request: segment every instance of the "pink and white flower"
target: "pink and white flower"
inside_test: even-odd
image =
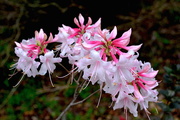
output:
[[[79,27],[77,28],[73,28],[74,32],[74,33],[70,35],[70,38],[75,37],[77,37],[78,38],[76,42],[76,43],[81,44],[82,42],[82,37],[84,33],[88,32],[92,34],[93,35],[95,31],[96,33],[96,29],[99,29],[101,21],[101,19],[98,20],[95,24],[91,25],[92,24],[92,20],[89,16],[88,19],[88,21],[86,25],[84,25],[84,18],[80,13],[78,17],[79,18],[79,22],[77,18],[74,18],[74,23]]]
[[[35,38],[33,38],[29,40],[25,41],[27,42],[23,41],[22,43],[15,42],[16,46],[24,50],[25,51],[27,51],[27,56],[28,56],[34,59],[38,57],[39,54],[42,54],[47,52],[47,48],[46,48],[49,43],[55,42],[55,41],[52,36],[52,34],[50,34],[50,38],[49,36],[48,40],[46,40],[47,38],[47,36],[41,28],[39,34],[38,31],[35,31]]]
[[[137,110],[138,104],[134,102],[133,103],[134,98],[126,93],[122,92],[122,94],[118,96],[121,96],[121,98],[119,98],[119,100],[115,102],[115,104],[113,108],[115,111],[115,109],[119,109],[124,108],[126,115],[126,119],[127,117],[127,109],[129,109],[130,113],[131,113],[135,116],[133,117],[137,117],[138,115],[138,111]]]
[[[41,62],[36,62],[33,58],[29,57],[25,54],[28,54],[21,49],[22,48],[17,48],[16,46],[15,51],[15,52],[19,58],[18,62],[15,64],[15,65],[18,70],[21,70],[25,73],[23,74],[27,74],[28,78],[29,77],[33,76],[34,78],[37,74],[38,76],[38,72],[37,68],[39,67],[40,63]]]
[[[55,64],[62,61],[61,57],[66,57],[69,59],[69,63],[76,67],[77,72],[83,71],[83,79],[94,85],[96,83],[100,85],[103,90],[107,93],[111,95],[111,98],[114,103],[113,109],[124,108],[125,112],[130,111],[135,117],[138,116],[138,111],[137,113],[138,106],[146,111],[146,113],[149,113],[147,109],[149,102],[157,102],[157,97],[158,93],[155,87],[157,87],[158,83],[155,77],[159,71],[152,70],[150,62],[143,63],[137,59],[139,55],[138,51],[142,45],[134,45],[128,46],[132,30],[130,29],[122,34],[122,37],[116,38],[117,34],[117,30],[116,26],[111,32],[107,29],[101,29],[101,18],[96,23],[92,24],[92,20],[89,16],[87,23],[84,25],[84,17],[79,13],[78,19],[74,17],[74,22],[77,26],[77,28],[73,28],[69,26],[61,25],[63,26],[58,28],[59,32],[55,35],[55,39],[50,32],[49,39],[41,28],[39,32],[35,30],[35,37],[27,40],[23,40],[21,43],[15,42],[16,45],[15,52],[19,59],[15,66],[18,70],[22,70],[29,77],[39,75],[44,75],[47,73],[52,74],[56,68]],[[52,43],[56,42],[60,44],[55,49],[61,52],[57,58],[53,50],[47,49],[48,44]],[[52,81],[50,76],[51,83],[53,86]]]
[[[55,63],[59,63],[63,60],[59,57],[58,58],[54,58],[54,52],[52,51],[48,51],[50,52],[46,52],[44,56],[42,55],[40,56],[40,60],[42,64],[40,69],[39,72],[40,75],[45,75],[47,72],[52,73],[54,72],[55,68],[56,68]]]
[[[98,81],[104,82],[106,81],[108,77],[108,73],[106,72],[108,68],[110,68],[112,64],[109,62],[103,61],[100,56],[100,55],[97,51],[93,50],[90,53],[90,55],[79,60],[76,64],[79,69],[80,70],[78,71],[83,70],[84,74],[83,77],[84,79],[88,79],[88,77],[90,82],[91,80],[92,84],[94,84]]]
[[[98,36],[96,40],[92,40],[86,41],[83,43],[83,47],[90,50],[93,49],[100,51],[102,57],[105,61],[109,56],[114,62],[118,62],[118,58],[116,58],[116,55],[120,56],[121,55],[125,55],[127,54],[123,52],[119,49],[131,50],[135,51],[139,50],[142,44],[135,46],[127,46],[129,43],[131,33],[131,29],[130,29],[126,32],[119,38],[115,38],[117,34],[117,29],[115,26],[114,28],[109,34],[109,31],[107,30],[99,30],[98,34],[96,35]]]
[[[15,42],[15,43],[17,47],[15,47],[15,52],[16,54],[19,58],[18,62],[16,64],[16,68],[19,70],[21,70],[29,77],[33,76],[34,77],[37,75],[45,75],[46,72],[52,73],[54,71],[55,67],[54,63],[61,62],[61,58],[54,58],[54,52],[47,49],[47,45],[50,43],[56,42],[56,39],[53,39],[53,37],[51,33],[50,36],[47,41],[47,36],[43,31],[41,28],[40,31],[41,32],[35,31],[35,38],[33,38],[26,40],[22,40],[22,42],[21,43]],[[40,69],[40,71],[37,70]],[[38,60],[40,59],[41,61]]]
[[[69,53],[70,55],[72,52],[72,46],[75,42],[75,40],[71,38],[69,38],[70,34],[68,34],[68,29],[70,29],[70,27],[64,26],[63,27],[59,27],[59,32],[57,35],[56,34],[54,39],[61,44],[57,46],[56,49],[56,50],[60,50],[61,51],[60,56],[63,57],[67,57]]]

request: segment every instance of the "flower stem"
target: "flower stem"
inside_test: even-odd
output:
[[[69,109],[70,107],[75,105],[83,103],[85,101],[100,90],[100,89],[97,90],[82,100],[77,102],[75,102],[77,99],[80,93],[79,91],[82,89],[80,88],[84,86],[82,86],[83,82],[81,84],[77,84],[77,86],[74,93],[73,98],[71,102],[69,104],[61,113],[56,120],[60,120],[63,116]]]

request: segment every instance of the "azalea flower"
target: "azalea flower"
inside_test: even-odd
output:
[[[44,54],[46,55],[42,56],[41,54],[40,59],[40,60],[42,64],[40,69],[39,72],[40,75],[45,75],[48,71],[49,75],[50,81],[53,87],[54,87],[50,74],[54,72],[55,68],[56,68],[55,63],[58,63],[62,61],[62,59],[60,57],[56,58],[54,58],[54,52],[52,51],[50,51]]]
[[[92,20],[89,16],[88,19],[88,21],[86,25],[84,25],[84,18],[80,13],[77,20],[77,18],[74,18],[74,22],[78,27],[79,28],[74,28],[73,27],[74,33],[69,36],[70,38],[74,37],[78,37],[77,41],[76,42],[76,43],[81,44],[82,40],[82,38],[83,34],[87,32],[87,31],[91,33],[92,34],[94,34],[94,30],[99,28],[100,27],[101,19],[98,20],[95,24],[91,25],[92,24]]]
[[[138,115],[138,110],[137,112],[138,104],[134,102],[133,101],[134,98],[126,93],[122,93],[121,96],[121,97],[115,104],[113,108],[114,110],[117,109],[124,108],[126,116],[126,120],[127,120],[127,109],[129,109],[130,113],[131,113],[135,116],[133,117],[137,117]]]
[[[48,72],[52,86],[54,86],[51,79],[51,75],[54,71],[56,67],[55,64],[60,62],[63,60],[60,58],[68,58],[69,62],[73,67],[73,71],[68,74],[75,72],[84,72],[82,77],[85,81],[82,86],[81,90],[91,83],[94,85],[95,83],[100,85],[101,92],[102,94],[102,90],[111,95],[112,102],[114,103],[113,109],[119,109],[124,108],[126,115],[127,120],[127,109],[131,113],[136,117],[138,116],[138,106],[141,110],[144,109],[149,119],[148,106],[149,102],[157,102],[158,96],[157,98],[158,93],[155,88],[159,85],[155,77],[159,71],[153,69],[148,61],[144,63],[137,59],[139,55],[138,51],[142,45],[134,45],[128,46],[130,41],[132,30],[130,29],[122,34],[120,38],[116,38],[117,34],[117,30],[116,25],[111,32],[109,29],[101,29],[101,18],[96,23],[92,24],[92,20],[89,16],[86,24],[84,23],[85,19],[80,13],[78,18],[74,18],[74,22],[77,26],[77,28],[73,28],[69,26],[64,25],[58,28],[58,34],[56,34],[54,39],[52,34],[50,33],[49,39],[41,28],[39,32],[35,30],[35,37],[27,40],[22,40],[22,43],[15,42],[16,45],[15,50],[15,54],[19,57],[18,61],[15,65],[16,69],[24,71],[22,72],[29,77],[39,75],[44,75]],[[47,48],[48,44],[52,43],[57,42],[59,46],[56,46],[56,52],[58,51],[59,56],[55,55],[54,51]]]
[[[99,80],[102,82],[105,82],[107,78],[107,76],[108,76],[106,71],[110,66],[111,64],[108,62],[102,60],[99,53],[97,51],[93,50],[89,53],[91,54],[87,57],[85,57],[79,60],[80,61],[75,64],[78,66],[79,70],[83,70],[84,72],[83,78],[86,79],[88,79],[90,77],[89,81],[91,81],[93,85],[94,84]]]
[[[56,58],[54,58],[54,52],[52,51],[48,51],[50,52],[45,53],[44,57],[43,55],[40,56],[40,60],[42,64],[39,72],[40,75],[44,75],[48,72],[47,71],[50,73],[54,73],[53,72],[56,67],[54,64],[54,63],[58,63],[62,61],[62,59],[60,57]]]
[[[34,77],[37,75],[45,75],[46,72],[53,73],[55,67],[54,63],[61,62],[61,58],[54,58],[54,52],[52,51],[50,51],[46,48],[49,43],[57,42],[57,41],[55,38],[54,40],[51,33],[50,36],[47,41],[47,36],[41,28],[40,31],[35,31],[35,37],[27,40],[22,40],[22,42],[21,43],[15,42],[15,43],[17,47],[15,47],[15,52],[16,54],[19,58],[18,62],[15,65],[18,70],[22,70],[24,73],[23,77],[25,75],[27,75],[29,77],[33,76]],[[20,82],[22,80],[21,78]],[[40,68],[40,71],[37,70],[39,70]],[[40,67],[41,65],[41,68]]]
[[[131,33],[131,29],[130,28],[127,32],[123,33],[123,35],[119,38],[115,39],[115,38],[117,34],[117,29],[115,26],[114,28],[111,32],[110,34],[107,30],[100,31],[102,30],[99,30],[99,32],[97,36],[99,37],[98,39],[94,40],[91,41],[91,40],[84,42],[83,45],[86,49],[95,49],[99,51],[100,49],[102,56],[104,56],[109,57],[113,59],[115,63],[116,62],[118,61],[118,60],[116,56],[117,55],[122,55],[126,54],[119,49],[131,50],[135,51],[135,52],[140,49],[140,48],[142,44],[135,46],[127,46],[129,43]]]
[[[46,46],[50,43],[55,42],[55,38],[54,40],[52,34],[50,34],[50,38],[49,36],[48,40],[46,40],[47,38],[47,36],[41,28],[40,31],[41,32],[35,31],[35,38],[33,38],[29,40],[25,41],[27,42],[23,41],[22,43],[15,42],[16,46],[24,50],[25,51],[27,51],[27,56],[28,56],[34,59],[38,57],[39,54],[46,53],[47,51],[47,50]]]
[[[39,67],[40,63],[41,62],[36,62],[35,60],[30,57],[29,58],[26,54],[26,52],[24,52],[21,48],[17,48],[16,46],[15,51],[16,55],[20,58],[19,59],[17,63],[15,65],[18,70],[22,70],[24,73],[25,74],[29,77],[33,76],[34,78],[37,74],[38,76],[38,72],[37,68]]]
[[[70,28],[66,26],[62,26],[64,27],[59,27],[59,32],[56,36],[55,34],[55,39],[54,37],[55,41],[56,41],[60,43],[61,44],[57,46],[56,49],[57,50],[61,51],[60,56],[63,57],[67,57],[69,53],[70,55],[72,52],[72,45],[74,44],[75,40],[71,38],[69,38],[68,29]]]
[[[133,81],[135,79],[131,71],[131,68],[133,68],[137,66],[138,66],[138,60],[133,58],[134,57],[128,58],[123,55],[120,55],[118,62],[115,64],[116,71],[114,73],[114,77],[113,82],[116,83],[120,83],[124,85],[126,85],[128,81],[128,83],[129,83]]]

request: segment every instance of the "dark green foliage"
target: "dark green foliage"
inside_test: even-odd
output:
[[[180,70],[180,64],[176,64],[178,65],[172,65],[171,68],[170,68],[166,66],[164,67],[165,71],[164,77],[162,78],[164,78],[162,82],[164,83],[164,84],[163,88],[158,92],[164,96],[164,100],[163,98],[162,103],[158,103],[158,105],[162,108],[163,114],[162,112],[163,116],[163,119],[167,120],[171,120],[175,119],[173,117],[174,114],[178,116],[176,117],[179,117],[178,111],[180,108],[180,74],[179,76]]]

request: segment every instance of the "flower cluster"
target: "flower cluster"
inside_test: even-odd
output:
[[[149,113],[147,109],[149,102],[156,102],[158,92],[154,88],[159,85],[155,77],[159,71],[152,70],[150,62],[142,62],[137,59],[139,55],[138,51],[143,44],[137,45],[128,46],[132,30],[130,29],[122,34],[122,36],[116,39],[117,33],[117,29],[116,27],[111,31],[107,29],[101,29],[101,18],[95,23],[93,25],[90,16],[86,24],[83,16],[79,13],[78,19],[74,17],[74,22],[77,26],[77,28],[73,28],[69,26],[63,25],[57,29],[60,31],[53,37],[51,33],[48,39],[46,35],[41,28],[39,34],[36,30],[35,34],[35,38],[24,40],[20,43],[15,42],[17,46],[15,49],[15,52],[19,59],[17,63],[16,68],[23,71],[28,77],[32,76],[34,77],[39,74],[40,75],[44,75],[48,72],[53,74],[55,67],[54,63],[61,62],[61,58],[68,58],[70,64],[77,67],[77,72],[83,71],[83,79],[87,81],[87,86],[90,82],[94,85],[96,83],[100,85],[103,91],[107,93],[111,94],[114,104],[113,109],[124,108],[126,112],[128,109],[135,117],[139,114],[137,112],[138,106],[146,111],[146,113]],[[56,42],[60,44],[55,49],[60,51],[60,55],[56,58],[53,51],[47,49],[47,45],[52,42]]]
[[[15,67],[19,70],[21,70],[29,77],[33,76],[34,77],[37,75],[45,75],[48,71],[49,75],[53,72],[56,67],[54,63],[62,62],[60,61],[63,60],[59,57],[56,58],[55,59],[53,50],[50,50],[46,48],[49,43],[55,42],[51,33],[47,41],[47,36],[41,28],[40,32],[36,31],[35,32],[35,37],[27,40],[22,40],[22,42],[21,43],[15,42],[15,43],[17,47],[15,47],[15,52],[16,54],[19,58],[18,62],[15,65]],[[52,81],[51,82],[52,84]]]

